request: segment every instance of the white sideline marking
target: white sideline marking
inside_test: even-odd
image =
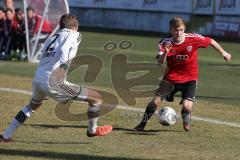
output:
[[[22,93],[23,94],[30,95],[33,93],[30,91],[17,89],[7,88],[1,88],[0,86],[0,91],[10,92],[17,93]]]
[[[192,119],[198,121],[202,121],[215,124],[221,125],[225,125],[235,127],[239,127],[240,129],[240,124],[238,123],[229,122],[218,120],[208,118],[204,118],[196,116],[192,116]],[[21,93],[26,95],[30,95],[33,93],[30,91],[18,89],[6,88],[4,88],[0,87],[0,91],[5,92]],[[138,108],[130,107],[119,105],[117,107],[118,109],[134,111],[139,112],[143,112],[146,110]]]

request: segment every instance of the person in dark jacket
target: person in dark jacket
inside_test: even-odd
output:
[[[0,7],[0,56],[2,57],[4,55],[3,50],[4,34],[4,26],[5,16],[5,12],[4,8]]]

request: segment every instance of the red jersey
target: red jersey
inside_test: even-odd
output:
[[[52,31],[52,27],[50,22],[49,21],[45,19],[43,22],[43,24],[42,28],[41,33],[51,33]],[[34,34],[37,34],[38,30],[39,30],[42,19],[43,18],[39,15],[35,15],[35,18],[34,16],[36,23],[36,24],[33,31]]]
[[[201,48],[206,48],[211,42],[211,38],[202,36],[198,34],[186,33],[183,42],[179,43],[174,42],[172,37],[170,38],[166,38],[159,42],[159,47],[158,45],[159,52],[164,52],[163,44],[166,43],[170,43],[172,44],[172,48],[167,55],[167,58],[166,58],[168,70],[164,76],[163,79],[173,83],[182,83],[194,80],[198,80],[198,54],[197,49],[203,47]]]
[[[29,24],[28,25],[30,32],[32,32],[32,34],[37,34],[40,27],[41,22],[43,17],[39,15],[35,15],[32,19],[29,20]],[[52,32],[52,28],[51,23],[47,20],[46,19],[43,21],[43,25],[42,28],[41,33],[50,33]]]

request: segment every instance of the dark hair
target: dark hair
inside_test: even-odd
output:
[[[3,7],[0,7],[0,11],[6,12],[5,11]]]
[[[66,28],[70,29],[74,27],[78,27],[79,25],[79,23],[76,16],[72,14],[65,14],[60,18],[60,22],[59,26],[60,24],[60,29]]]
[[[16,8],[15,11],[15,13],[19,12],[23,12],[23,9],[19,8]]]
[[[9,10],[12,14],[13,12],[14,11],[10,8],[8,8],[5,10],[6,14]]]
[[[27,11],[31,11],[35,12],[34,8],[32,6],[28,6],[27,9]]]
[[[186,26],[186,23],[184,19],[178,16],[175,17],[173,17],[169,22],[169,26],[171,28],[169,29],[178,27],[183,24],[184,25]]]

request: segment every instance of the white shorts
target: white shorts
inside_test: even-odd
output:
[[[48,85],[50,84],[37,82],[32,82],[32,92],[33,92],[32,96],[32,100],[37,103],[39,102],[40,103],[43,101],[41,100],[45,100],[49,97],[50,97],[58,101],[65,102],[70,100],[83,101],[87,98],[88,92],[88,88],[70,83],[66,81],[65,82],[61,84],[57,84],[53,86]]]

